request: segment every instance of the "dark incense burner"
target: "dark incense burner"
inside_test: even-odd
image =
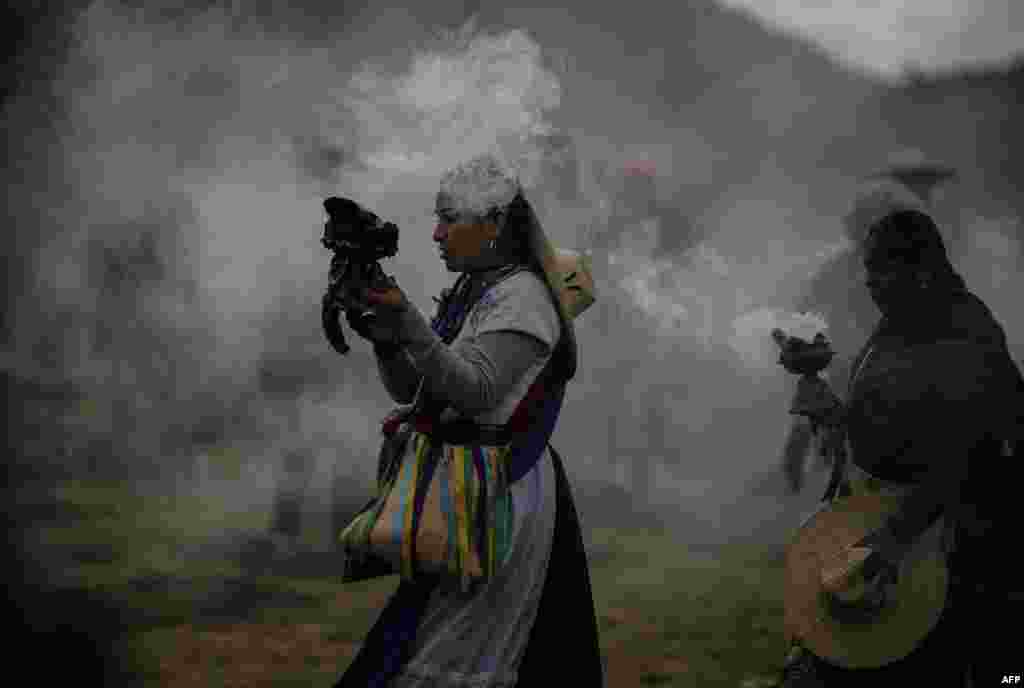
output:
[[[780,349],[779,363],[790,373],[806,376],[815,376],[829,365],[835,353],[828,340],[823,333],[818,333],[812,341],[808,341],[795,337],[788,336],[780,329],[775,328],[771,334]]]

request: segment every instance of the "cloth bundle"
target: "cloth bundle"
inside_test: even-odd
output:
[[[397,431],[394,438],[401,446],[410,441],[413,450],[405,459],[386,468],[378,483],[378,494],[341,533],[340,538],[346,555],[358,561],[366,555],[385,560],[407,581],[425,572],[457,580],[465,590],[475,581],[492,577],[510,552],[513,511],[507,469],[510,445],[451,444],[408,426]]]

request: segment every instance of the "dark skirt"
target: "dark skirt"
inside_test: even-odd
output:
[[[517,685],[522,687],[551,685],[553,678],[559,675],[559,668],[571,667],[572,685],[582,688],[601,688],[603,684],[603,668],[596,616],[581,528],[563,463],[557,453],[551,448],[557,486],[556,524],[551,556],[537,615],[524,656],[520,665]]]
[[[964,533],[958,535],[958,548],[953,557],[954,583],[959,602],[959,621],[958,638],[959,652],[966,657],[973,684],[976,688],[991,685],[1002,685],[1003,676],[1024,676],[1024,629],[1020,626],[1024,615],[1024,582],[1017,572],[1017,567],[1009,562],[1015,549],[1016,534],[1011,534],[1012,526],[982,538],[973,538]]]

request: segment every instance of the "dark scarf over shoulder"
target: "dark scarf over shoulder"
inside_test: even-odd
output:
[[[918,211],[900,211],[885,217],[869,231],[868,259],[895,261],[927,275],[927,283],[919,287],[917,298],[913,299],[913,307],[899,313],[884,313],[865,349],[878,340],[894,341],[906,346],[925,344],[946,340],[971,341],[1012,361],[1003,329],[985,303],[969,291],[963,279],[953,267],[938,229],[930,217]]]

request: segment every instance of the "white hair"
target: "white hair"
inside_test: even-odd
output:
[[[477,156],[458,165],[444,173],[441,180],[441,193],[446,195],[457,210],[482,216],[493,210],[504,210],[521,191],[521,187],[516,177],[508,167],[494,154],[487,153]]]

